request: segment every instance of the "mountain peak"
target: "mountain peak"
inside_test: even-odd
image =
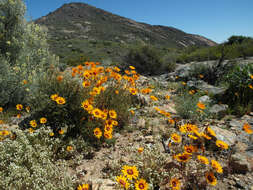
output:
[[[198,35],[188,34],[182,31],[172,27],[157,25],[152,25],[135,21],[131,19],[125,18],[84,3],[73,3],[65,4],[53,12],[36,20],[35,23],[43,26],[48,30],[49,38],[49,43],[52,42],[54,47],[60,45],[59,39],[69,43],[74,42],[80,45],[71,45],[74,46],[78,46],[79,51],[87,53],[81,46],[81,44],[86,45],[96,42],[107,42],[115,45],[116,43],[123,44],[134,44],[138,43],[147,44],[151,44],[158,47],[171,47],[176,48],[185,47],[193,45],[202,46],[211,46],[216,44],[216,43],[208,39]]]

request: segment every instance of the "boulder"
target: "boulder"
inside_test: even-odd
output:
[[[238,152],[238,153],[232,155],[230,160],[229,161],[229,166],[232,171],[232,173],[245,174],[248,172],[252,171],[253,167],[253,158],[248,157],[246,154]]]
[[[211,103],[212,101],[210,97],[206,95],[205,96],[201,96],[199,99],[199,102],[207,103]]]
[[[216,104],[212,106],[209,111],[211,111],[209,112],[215,115],[219,118],[221,118],[225,116],[228,108],[228,105],[224,104]]]
[[[232,131],[233,130],[237,135],[237,140],[248,145],[248,146],[252,146],[253,144],[253,135],[250,135],[246,133],[243,129],[243,127],[244,123],[248,123],[253,126],[250,122],[251,120],[251,118],[245,115],[245,116],[241,117],[243,118],[237,119],[232,119],[229,123],[229,128],[230,126]]]
[[[249,146],[245,143],[241,142],[239,138],[235,139],[238,141],[233,148],[234,149],[234,153],[229,160],[229,166],[232,173],[242,174],[246,174],[248,172],[252,172],[253,170],[253,145]]]
[[[240,120],[239,122],[238,119],[233,119],[229,122],[229,126],[233,129],[237,129],[242,128],[243,124]]]
[[[209,95],[210,94],[214,95],[217,96],[215,95],[220,95],[220,96],[225,94],[225,93],[227,89],[223,87],[218,87],[211,85],[210,85],[206,83],[202,83],[201,87],[200,85],[199,88],[200,89],[204,91],[207,91]]]
[[[174,75],[175,75],[181,78],[187,78],[189,75],[191,68],[191,64],[185,64],[183,65],[178,65],[176,69],[175,70]]]
[[[201,80],[197,80],[195,81],[191,80],[187,82],[187,86],[193,88],[199,89],[203,91],[205,91],[209,94],[211,94],[215,96],[220,96],[224,95],[227,89],[223,87],[217,87],[209,84]]]
[[[216,134],[216,138],[225,142],[230,146],[234,144],[236,142],[237,138],[236,134],[235,134],[232,132],[226,129],[223,129],[219,127],[215,126],[210,126],[214,131]]]
[[[246,153],[248,156],[253,158],[253,145],[252,144],[248,146],[246,150]]]

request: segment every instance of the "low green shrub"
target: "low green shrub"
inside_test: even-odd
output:
[[[89,58],[82,53],[76,53],[72,52],[74,53],[70,56],[65,58],[65,61],[68,66],[76,66],[81,64],[89,60]]]
[[[185,77],[181,79],[188,80],[202,80],[212,85],[219,85],[219,83],[221,83],[223,77],[228,73],[230,69],[234,67],[237,63],[236,61],[229,61],[224,64],[220,63],[220,65],[218,61],[217,62],[197,63],[195,63],[191,64],[189,72],[189,74]]]
[[[194,120],[201,121],[210,116],[209,109],[210,105],[208,103],[204,103],[204,109],[202,109],[198,107],[199,99],[203,94],[204,93],[198,92],[194,89],[187,88],[183,84],[182,87],[178,89],[178,91],[179,95],[175,98],[175,103],[176,107],[175,107],[178,114],[179,115],[184,119],[189,119]]]

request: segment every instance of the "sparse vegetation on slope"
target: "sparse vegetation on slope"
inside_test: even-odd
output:
[[[216,46],[210,47],[206,47],[200,48],[195,46],[185,48],[185,50],[178,56],[177,61],[177,62],[184,63],[195,61],[217,60],[223,61],[226,59],[230,59],[241,58],[245,59],[246,57],[253,56],[253,40],[251,37],[237,36],[232,36],[224,43]]]
[[[39,19],[35,20],[35,23],[45,27],[49,34],[48,41],[52,52],[59,56],[61,61],[67,63],[73,54],[82,54],[90,60],[102,62],[109,59],[113,62],[125,63],[123,61],[126,52],[136,45],[146,45],[151,44],[160,49],[166,47],[175,48],[188,46],[194,44],[197,46],[209,46],[217,44],[201,36],[188,34],[175,28],[162,26],[154,26],[147,24],[138,22],[116,15],[110,13],[83,3],[72,3],[64,5],[55,11]]]

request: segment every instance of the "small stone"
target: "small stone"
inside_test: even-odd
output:
[[[136,140],[134,141],[139,142],[141,141],[145,138],[142,136],[140,136],[134,139]]]
[[[153,136],[149,135],[151,136],[146,136],[145,139],[145,143],[154,143],[154,139]]]
[[[137,127],[140,128],[145,128],[146,121],[144,120],[146,119],[140,118],[137,123]]]
[[[120,138],[121,135],[119,133],[115,133],[114,136],[116,138]]]
[[[202,96],[199,98],[199,102],[207,103],[211,103],[211,98],[209,96],[205,95],[206,96]]]
[[[231,180],[228,180],[227,184],[228,182],[228,184],[233,186],[234,184],[235,186],[235,181]]]
[[[92,185],[92,189],[97,190],[114,190],[114,188],[115,184],[117,183],[109,179],[98,179],[100,180],[96,180],[100,182],[98,183],[96,183]]]

